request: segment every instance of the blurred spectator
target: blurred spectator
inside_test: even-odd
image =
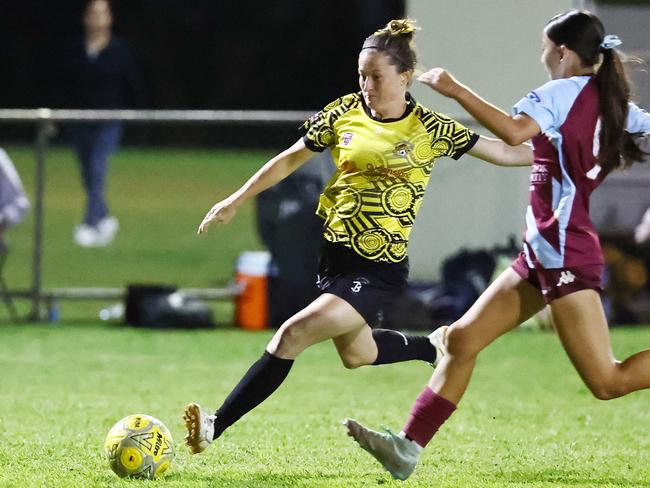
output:
[[[112,33],[113,16],[110,2],[106,0],[90,0],[86,4],[83,16],[84,35],[73,44],[62,61],[62,85],[58,88],[63,104],[69,108],[96,109],[118,109],[141,106],[143,98],[141,81],[131,49],[125,41]],[[68,128],[68,135],[80,161],[83,184],[87,195],[87,205],[84,221],[74,229],[74,241],[82,247],[105,246],[112,241],[119,227],[117,219],[110,215],[105,199],[106,179],[109,158],[119,147],[123,130],[122,122],[72,123]]]
[[[4,150],[0,149],[0,250],[5,250],[4,237],[4,233],[8,228],[13,226],[20,222],[28,208],[29,204],[18,175],[12,162],[7,154]]]
[[[650,208],[648,208],[644,214],[641,221],[635,229],[635,241],[639,244],[643,243],[650,240]]]
[[[14,166],[9,157],[4,150],[0,149],[0,296],[7,307],[11,320],[17,320],[17,313],[10,295],[8,295],[8,288],[3,275],[3,271],[8,253],[8,247],[4,239],[5,230],[19,223],[23,218],[25,213],[29,207],[29,203],[23,190],[22,185]]]

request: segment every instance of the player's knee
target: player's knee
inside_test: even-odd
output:
[[[477,344],[472,335],[466,328],[460,327],[450,327],[447,332],[446,337],[446,344],[449,354],[458,357],[474,358],[480,352],[480,348]]]
[[[301,339],[304,335],[304,328],[299,321],[295,322],[285,322],[278,331],[278,350],[283,349],[292,348],[300,344]]]
[[[276,334],[276,349],[279,353],[294,352],[299,352],[310,345],[309,340],[310,334],[309,332],[312,321],[312,317],[305,317],[297,319],[290,319],[282,325]]]
[[[356,369],[360,367],[365,366],[372,364],[375,358],[371,358],[362,354],[356,353],[351,354],[349,353],[343,353],[339,352],[340,357],[343,365],[346,369]]]
[[[341,360],[343,365],[346,369],[356,369],[360,367],[368,364],[368,362],[363,360],[361,357],[354,355],[350,356],[341,356]]]

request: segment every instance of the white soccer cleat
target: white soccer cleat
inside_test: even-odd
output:
[[[214,435],[214,423],[216,416],[206,414],[198,404],[192,403],[186,406],[183,418],[187,429],[188,433],[185,437],[185,441],[193,455],[202,452],[212,443]]]
[[[428,336],[431,343],[436,349],[436,360],[432,363],[430,363],[434,368],[438,365],[444,356],[448,354],[446,343],[446,336],[449,326],[442,326],[435,330]]]
[[[348,435],[352,437],[359,445],[381,463],[382,466],[391,474],[393,478],[400,480],[406,480],[414,470],[419,458],[422,448],[415,442],[406,438],[403,434],[397,435],[386,428],[386,433],[381,433],[366,428],[352,419],[345,419],[344,424],[348,430]]]

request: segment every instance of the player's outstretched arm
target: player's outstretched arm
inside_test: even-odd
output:
[[[480,136],[475,145],[467,152],[471,155],[494,165],[511,167],[530,166],[533,162],[533,156],[532,147],[528,144],[521,144],[516,146],[512,146],[499,139],[497,139]]]
[[[462,84],[443,68],[434,68],[418,76],[418,80],[446,97],[453,98],[473,117],[483,126],[509,145],[516,146],[528,140],[532,137],[540,133],[540,128],[534,120],[525,114],[520,114],[512,116],[481,98],[468,87]]]
[[[296,143],[270,160],[261,168],[238,190],[227,198],[215,204],[206,215],[198,228],[197,234],[205,233],[211,223],[228,223],[234,216],[237,209],[243,202],[276,184],[291,174],[315,154],[306,147],[301,138]]]

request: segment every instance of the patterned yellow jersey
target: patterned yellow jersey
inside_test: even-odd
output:
[[[409,96],[407,109],[402,117],[395,119],[374,119],[360,92],[339,98],[311,117],[303,126],[305,144],[311,150],[320,151],[330,147],[337,169],[321,195],[317,212],[325,221],[325,237],[328,241],[340,243],[351,248],[363,257],[375,261],[399,262],[405,259],[409,235],[420,207],[431,172],[437,158],[447,156],[457,159],[474,145],[479,136],[454,120],[425,108]]]

